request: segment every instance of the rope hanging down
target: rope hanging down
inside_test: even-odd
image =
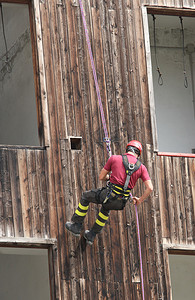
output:
[[[110,157],[112,154],[110,144],[110,138],[108,137],[108,133],[107,129],[106,124],[101,97],[95,67],[92,51],[89,36],[83,7],[82,0],[79,0],[79,3],[82,17],[85,33],[90,58],[96,89],[98,99],[101,115],[104,132],[105,136],[104,141],[106,142],[108,155]],[[140,238],[139,221],[138,216],[137,205],[135,205],[136,219],[137,223],[137,227],[138,241],[139,246],[140,266],[141,280],[142,292],[142,296],[143,300],[145,300],[144,291],[143,271],[142,261],[141,246]],[[132,195],[130,193],[130,195],[132,199]]]
[[[153,21],[153,28],[154,42],[155,58],[156,66],[159,77],[158,78],[158,83],[159,85],[163,85],[163,80],[162,75],[160,71],[160,68],[158,64],[157,54],[156,39],[156,27],[155,20],[156,22],[156,18],[152,13]]]
[[[138,241],[139,249],[140,265],[141,281],[142,295],[142,299],[145,300],[144,288],[143,273],[142,255],[141,250],[141,243],[140,234],[139,221],[138,216],[137,205],[135,205],[136,219],[137,225],[137,229]]]
[[[179,19],[180,18],[181,29],[182,35],[182,41],[183,57],[183,65],[184,81],[184,87],[187,88],[188,88],[188,81],[186,73],[186,69],[185,56],[185,48],[184,33],[183,19],[180,15]]]
[[[108,135],[107,127],[106,126],[106,122],[104,114],[103,107],[101,99],[100,91],[98,82],[97,77],[94,61],[91,46],[88,31],[83,7],[82,0],[79,0],[80,8],[83,22],[85,33],[87,43],[88,47],[89,54],[91,62],[92,69],[95,83],[96,91],[98,99],[101,116],[104,132],[105,137],[104,140],[106,143],[108,155],[109,157],[113,154],[111,152],[110,139]]]

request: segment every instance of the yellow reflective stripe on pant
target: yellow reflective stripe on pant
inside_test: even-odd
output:
[[[86,216],[87,212],[82,212],[77,209],[75,212],[78,216],[82,216],[82,217]]]
[[[83,206],[80,202],[79,204],[79,208],[82,210],[86,210],[84,211],[88,210],[88,207],[90,206]]]
[[[99,215],[102,219],[106,220],[110,217],[104,215],[103,213],[99,212]]]
[[[102,212],[99,212],[98,217],[99,218],[97,218],[95,223],[100,226],[103,227],[105,224],[109,216],[104,215]]]
[[[105,223],[101,222],[97,219],[96,221],[96,225],[97,224],[102,227],[104,226],[106,222]]]
[[[76,215],[83,217],[85,217],[87,213],[88,209],[89,206],[83,206],[79,201],[79,204],[77,210],[75,212]]]

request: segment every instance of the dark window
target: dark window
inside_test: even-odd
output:
[[[31,38],[33,35],[33,26],[32,13],[29,14],[30,8],[28,4],[13,3],[6,1],[6,3],[2,2],[0,9],[0,65],[0,145],[22,145],[39,146],[42,144],[39,120],[40,124],[40,107],[38,107],[37,94],[38,87],[35,84],[34,76],[38,73],[35,69],[36,67],[35,55],[32,54],[36,46],[32,43]]]

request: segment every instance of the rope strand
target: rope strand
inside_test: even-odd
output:
[[[163,85],[163,81],[162,74],[160,71],[160,68],[158,64],[157,54],[156,39],[156,26],[155,24],[156,18],[152,13],[153,21],[153,28],[154,42],[155,58],[156,66],[158,74],[158,83],[159,85]]]
[[[188,88],[188,81],[186,73],[186,69],[185,54],[185,43],[184,32],[183,19],[180,15],[179,19],[180,18],[181,29],[182,35],[182,41],[183,57],[183,66],[184,82],[184,87],[187,88]]]
[[[138,213],[137,209],[137,205],[135,204],[136,219],[137,225],[137,229],[138,241],[139,249],[140,265],[141,280],[142,294],[142,299],[145,300],[144,287],[143,272],[142,258],[141,245],[140,233],[139,224]]]
[[[110,138],[109,140],[108,134],[105,117],[104,114],[102,102],[100,92],[95,66],[92,51],[89,36],[87,26],[83,7],[82,0],[79,0],[80,8],[83,22],[85,33],[87,43],[88,47],[89,54],[92,68],[94,80],[95,82],[96,91],[99,104],[99,105],[101,116],[104,131],[106,146],[107,144],[107,150],[109,157],[112,155],[110,143]]]

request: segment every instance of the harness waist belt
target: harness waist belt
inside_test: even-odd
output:
[[[129,197],[130,191],[132,190],[128,189],[124,192],[124,191],[122,186],[111,183],[111,188],[113,193],[115,193],[115,194],[120,196],[120,195],[122,196]]]

